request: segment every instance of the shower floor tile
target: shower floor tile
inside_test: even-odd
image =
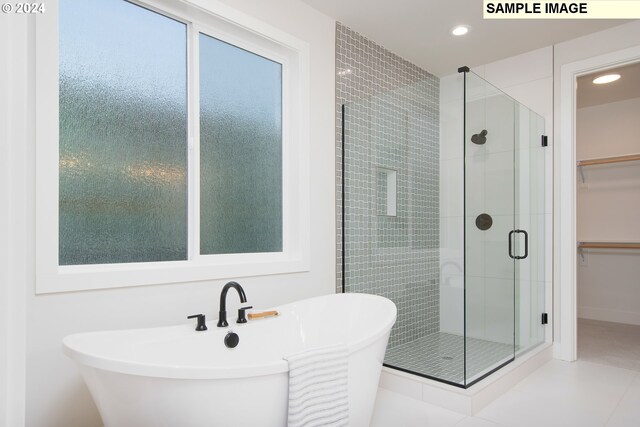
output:
[[[460,384],[464,383],[464,340],[462,336],[440,332],[431,334],[413,341],[387,349],[385,360],[386,364],[418,373]],[[513,357],[514,353],[513,345],[506,344],[467,337],[467,382],[470,382]]]

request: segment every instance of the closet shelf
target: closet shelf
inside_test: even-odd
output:
[[[640,249],[640,242],[585,242],[578,242],[578,248],[583,249],[581,248],[608,249]]]
[[[632,154],[628,155],[618,156],[612,157],[598,158],[581,160],[577,161],[577,166],[586,166],[603,164],[618,163],[632,161],[636,161],[640,160],[640,154]]]

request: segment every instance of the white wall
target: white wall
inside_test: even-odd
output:
[[[516,311],[523,321],[518,322],[521,340],[535,331],[538,313],[530,312],[530,301],[551,308],[552,252],[551,242],[552,230],[552,173],[553,145],[551,134],[553,127],[553,84],[552,47],[547,47],[492,63],[472,68],[474,72],[544,118],[550,145],[536,166],[544,168],[543,179],[541,183],[531,183],[531,191],[520,191],[518,201],[519,213],[530,213],[535,224],[519,224],[526,229],[545,229],[544,243],[538,246],[537,255],[544,262],[536,267],[530,264],[531,259],[518,261],[520,306]],[[462,265],[462,235],[454,230],[462,227],[462,147],[460,142],[462,138],[462,83],[458,74],[441,78],[441,167],[442,175],[440,192],[441,198],[441,262],[443,266],[441,281],[441,329],[446,332],[462,333],[463,308],[462,283],[464,276],[459,269],[444,265],[445,262]],[[501,276],[495,274],[496,266],[482,259],[485,241],[483,247],[473,252],[477,254],[475,261],[468,260],[467,267],[468,273],[474,276],[467,299],[467,314],[474,325],[468,324],[470,335],[499,341],[508,331],[500,331],[499,325],[510,319],[509,313],[500,312],[500,296],[505,294],[505,288],[500,288]],[[486,157],[482,165],[486,170],[480,174],[488,178],[500,176],[500,158],[504,153],[496,152]],[[525,211],[531,206],[530,199],[538,191],[546,197],[538,202],[535,211]],[[506,231],[504,241],[496,240],[490,250],[506,250]],[[499,218],[495,218],[494,228],[506,227],[507,233],[512,227],[500,223]],[[477,202],[497,205],[490,194],[486,199]],[[533,167],[528,153],[522,152],[522,158],[528,160],[527,165]],[[528,175],[530,171],[522,166],[523,162],[518,169],[519,173]],[[475,227],[472,217],[467,222],[472,231]],[[541,290],[545,291],[545,301],[539,301]],[[486,189],[477,192],[485,198]],[[469,194],[473,199],[473,188],[468,188]],[[491,276],[491,280],[485,280],[485,276]],[[470,162],[468,167],[473,167],[474,162]]]
[[[9,358],[10,354],[7,350],[11,344],[9,339],[10,319],[7,311],[10,306],[9,291],[9,270],[8,257],[10,248],[8,239],[3,239],[0,243],[0,426],[5,427],[9,425],[7,418],[7,412],[9,405],[8,399],[9,391],[7,386],[9,371]],[[9,119],[10,110],[9,103],[10,99],[5,94],[9,91],[8,80],[9,67],[7,61],[1,61],[0,66],[0,83],[2,96],[0,100],[0,200],[8,202],[10,191],[10,176],[9,149],[10,131],[6,124]],[[9,220],[10,216],[9,203],[3,202],[0,206],[0,235],[6,236],[10,231]],[[8,40],[9,28],[6,16],[4,17],[0,29],[0,40]],[[4,41],[1,45],[0,57],[9,57],[7,50],[11,47]]]
[[[26,198],[25,191],[31,182],[16,180],[16,174],[24,168],[26,160],[26,141],[32,134],[27,125],[30,119],[26,114],[27,82],[29,57],[22,44],[27,40],[27,16],[0,15],[0,103],[0,199],[2,203],[0,207],[0,259],[0,426],[6,427],[21,426],[24,422],[24,387],[25,343],[24,312],[25,308],[24,287],[26,271],[25,248],[28,238],[26,218],[13,208],[17,205],[24,205]],[[13,44],[14,36],[19,42]]]
[[[16,332],[22,324],[26,325],[26,424],[30,427],[96,427],[101,425],[100,418],[74,363],[61,353],[61,339],[71,333],[103,329],[150,327],[185,322],[185,315],[204,312],[210,321],[217,316],[219,292],[225,281],[218,281],[43,295],[35,295],[34,270],[35,261],[34,234],[35,197],[34,190],[34,136],[31,128],[24,133],[25,143],[17,146],[8,161],[14,165],[10,178],[14,184],[11,211],[17,222],[9,225],[14,229],[8,242],[16,257],[13,261],[16,266],[24,265],[24,277],[11,283],[17,291],[26,293],[26,315],[18,318],[18,326],[12,325]],[[256,0],[227,0],[229,5],[309,43],[310,47],[311,91],[310,131],[311,137],[310,169],[311,181],[311,272],[305,273],[239,279],[254,307],[270,306],[334,291],[335,269],[335,230],[334,67],[334,21],[300,2],[292,0],[274,0],[267,2]],[[28,33],[10,32],[9,42],[15,46],[13,59],[21,59],[21,52],[33,53],[33,25]],[[33,123],[33,66],[27,75],[31,84],[28,97],[17,97],[16,101],[27,99],[30,112],[18,118]],[[229,310],[237,308],[236,298],[231,296]],[[19,62],[7,61],[18,71]],[[11,303],[25,303],[20,296]],[[10,427],[18,427],[22,423],[11,423]],[[20,398],[20,389],[12,391]]]
[[[640,241],[640,163],[633,162],[599,166],[583,167],[585,182],[578,180],[577,197],[577,236],[579,241]],[[615,322],[640,324],[640,251],[594,250],[584,250],[584,261],[579,258],[577,277],[578,317]],[[584,159],[640,153],[640,97],[617,102],[578,109],[576,116],[576,155],[578,159]]]
[[[570,145],[571,141],[563,141],[560,137],[565,127],[574,125],[573,123],[560,121],[560,116],[564,103],[572,100],[562,99],[561,94],[563,89],[561,79],[561,70],[564,65],[628,48],[640,45],[640,21],[636,20],[632,22],[555,45],[554,50],[554,119],[556,123],[554,130],[554,138],[556,142],[554,164],[554,174],[557,178],[554,188],[554,204],[557,208],[554,217],[554,278],[554,341],[558,344],[555,356],[560,358],[563,340],[561,333],[561,306],[569,309],[561,299],[561,291],[563,286],[571,286],[571,283],[562,283],[560,279],[564,274],[562,268],[573,268],[569,262],[561,263],[560,258],[561,253],[575,253],[575,242],[563,237],[563,232],[560,228],[560,201],[561,195],[560,178],[562,170],[562,158],[559,154],[559,147],[566,143]],[[566,352],[563,357],[568,357]]]

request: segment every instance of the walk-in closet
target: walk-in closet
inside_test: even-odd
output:
[[[576,206],[577,268],[578,358],[584,360],[640,371],[640,62],[582,76],[578,80],[576,119],[577,197]]]

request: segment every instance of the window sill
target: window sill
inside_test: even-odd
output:
[[[214,257],[204,257],[200,260],[142,263],[93,265],[81,266],[62,266],[52,273],[39,274],[36,278],[37,286],[36,294],[42,294],[153,285],[193,282],[211,280],[293,273],[309,271],[309,261],[305,259],[287,257],[281,254],[256,254],[224,255]]]

